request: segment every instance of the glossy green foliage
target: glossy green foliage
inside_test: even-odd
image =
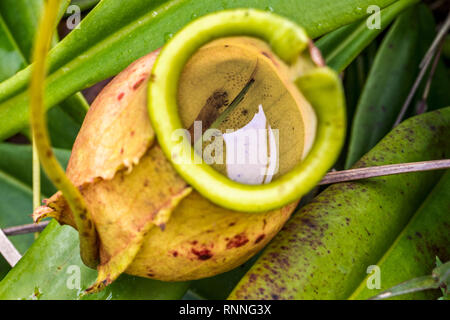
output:
[[[441,290],[442,296],[437,299],[440,300],[450,300],[450,291],[448,290],[450,283],[450,261],[446,263],[442,263],[438,257],[436,257],[436,266],[430,275],[423,276],[406,281],[399,284],[370,298],[372,300],[378,300],[395,298],[409,294],[435,289],[437,290]]]
[[[356,161],[373,147],[384,135],[390,131],[404,103],[419,72],[418,66],[434,36],[434,29],[427,26],[433,23],[433,19],[425,6],[421,5],[410,8],[401,14],[383,41],[374,62],[358,104],[352,128],[345,168],[350,168]]]
[[[29,224],[33,222],[30,215],[32,211],[32,192],[31,188],[32,180],[32,152],[30,146],[23,146],[4,143],[0,145],[0,227],[5,228],[25,224]],[[9,237],[21,253],[25,253],[34,240],[33,234],[29,234]],[[44,197],[48,197],[56,191],[51,182],[42,174],[42,193]],[[55,150],[55,153],[61,163],[66,166],[71,152],[65,150]],[[10,268],[4,259],[0,255],[0,280]]]
[[[418,2],[418,0],[401,0],[379,12],[379,26],[373,25],[371,20],[375,21],[376,17],[375,12],[371,19],[366,19],[343,27],[329,34],[318,40],[317,45],[324,55],[327,65],[339,72],[343,71],[362,51],[365,48],[405,9]]]
[[[428,111],[439,109],[444,107],[450,105],[450,96],[448,90],[450,87],[450,75],[448,72],[448,70],[441,59],[436,69],[436,71],[432,79],[430,91],[427,101],[427,109]]]
[[[427,107],[426,110],[430,111],[445,107],[450,105],[450,96],[448,88],[450,88],[450,75],[448,65],[444,64],[444,55],[442,54],[431,81],[430,91],[426,103]],[[420,43],[420,52],[426,52],[429,48],[430,43],[436,35],[437,30],[437,26],[431,11],[423,6],[420,11],[420,30],[419,28],[421,42]],[[415,101],[413,101],[413,105],[409,106],[409,111],[406,115],[416,114],[418,107],[418,100],[422,98],[426,80],[430,77],[430,71],[428,71],[422,84],[418,91]]]
[[[376,264],[380,269],[381,276],[380,289],[369,289],[366,282],[371,282],[370,278],[365,279],[351,297],[353,299],[366,299],[374,296],[400,283],[419,277],[430,274],[436,266],[435,261],[436,256],[445,261],[450,261],[450,235],[449,231],[450,221],[450,171],[447,171],[411,220],[386,253]],[[442,295],[439,289],[432,291],[423,291],[411,294],[407,296],[398,296],[399,299],[435,299]]]
[[[365,84],[371,67],[374,61],[377,51],[377,43],[373,42],[367,49],[365,49],[345,71],[344,81],[344,85],[346,97],[347,107],[347,114],[348,124],[351,125],[352,124],[357,105],[360,95],[363,90]]]
[[[0,3],[0,10],[1,14],[9,28],[13,38],[14,38],[21,53],[24,57],[26,61],[30,61],[35,32],[39,21],[39,16],[43,9],[44,1],[8,0],[2,0]]]
[[[4,80],[12,76],[17,72],[28,65],[31,60],[31,52],[37,25],[39,21],[40,14],[43,9],[43,1],[37,0],[32,2],[25,0],[5,0],[0,2],[0,45],[3,49],[0,52],[0,81]],[[62,102],[60,106],[51,110],[48,115],[49,121],[49,128],[54,147],[70,149],[80,128],[82,122],[88,108],[87,104],[79,93]],[[68,5],[68,1],[63,1],[63,5],[61,11]]]
[[[253,0],[215,1],[174,0],[170,1],[138,0],[131,0],[124,2],[120,0],[102,0],[82,22],[79,28],[74,30],[53,49],[49,56],[49,64],[50,72],[46,94],[47,107],[53,106],[80,90],[118,73],[134,60],[161,46],[177,31],[187,23],[198,17],[208,13],[223,9],[241,7],[250,7],[272,11],[289,18],[303,26],[311,37],[316,37],[368,15],[364,9],[373,4],[385,7],[395,0],[343,0],[339,1],[331,0],[279,0],[267,1]],[[28,97],[23,91],[29,80],[31,69],[27,68],[12,78],[0,84],[0,139],[10,136],[23,128],[28,121],[29,114]]]
[[[30,188],[22,184],[17,180],[10,176],[0,171],[0,193],[1,197],[0,210],[0,227],[5,228],[33,222],[29,214],[32,210],[31,200],[32,196],[32,192]],[[11,237],[11,241],[20,253],[24,253],[32,243],[34,239],[32,234],[21,236]],[[4,258],[0,255],[0,278],[1,280],[10,269],[9,265]]]
[[[1,15],[0,18],[0,54],[1,58],[0,63],[0,82],[12,76],[19,70],[26,66],[26,62],[24,58],[20,53],[16,44],[9,30]]]
[[[362,181],[336,184],[328,188],[305,207],[295,214],[273,241],[231,294],[231,299],[344,299],[349,297],[366,275],[367,266],[376,264],[403,229],[439,178],[443,172],[422,172],[368,179]],[[408,120],[388,134],[379,144],[357,163],[356,167],[360,167],[446,158],[450,157],[450,107],[426,114]]]
[[[6,143],[0,143],[0,170],[18,180],[25,185],[32,186],[32,151],[30,145],[22,145]],[[44,196],[50,196],[57,191],[49,180],[45,176],[42,171],[41,191]],[[63,166],[66,167],[70,156],[70,150],[55,149],[55,153],[58,159]]]

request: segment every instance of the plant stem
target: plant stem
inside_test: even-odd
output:
[[[434,56],[434,54],[439,46],[441,42],[445,37],[447,33],[447,32],[450,28],[450,13],[449,13],[442,27],[433,42],[419,66],[420,68],[424,68],[425,66],[426,61],[429,57]]]
[[[40,164],[38,152],[34,137],[32,137],[32,180],[33,202],[33,210],[34,210],[40,206],[41,202],[41,183],[40,168]],[[38,235],[36,232],[35,235],[35,239],[36,239]]]
[[[450,158],[445,160],[423,161],[424,162],[406,163],[378,166],[346,170],[342,171],[331,172],[326,175],[319,185],[323,185],[358,180],[376,177],[407,173],[424,171],[441,170],[450,168]]]
[[[45,229],[45,228],[49,223],[49,221],[45,221],[37,224],[29,224],[17,226],[6,228],[2,230],[5,235],[7,236],[11,236],[27,234],[29,233],[40,232]]]
[[[30,86],[31,124],[35,144],[44,169],[49,177],[58,189],[61,190],[73,214],[76,226],[79,233],[80,241],[80,249],[83,262],[90,267],[96,267],[98,259],[98,244],[96,231],[85,202],[80,192],[72,183],[66,175],[63,169],[55,156],[51,146],[46,120],[43,95],[44,97],[44,92],[46,72],[46,61],[47,55],[50,45],[61,0],[49,0],[46,4],[44,14],[39,26],[35,49],[34,50],[34,63]]]
[[[34,137],[33,139],[32,137],[32,178],[33,200],[33,209],[35,209],[40,206],[41,199],[40,184],[40,164],[38,152]]]
[[[417,90],[431,63],[432,62],[440,43],[444,40],[447,32],[450,27],[450,12],[445,22],[438,34],[435,38],[432,44],[428,50],[419,66],[420,70],[419,74],[397,118],[394,124],[394,128],[401,123],[405,115],[407,110],[413,99]]]

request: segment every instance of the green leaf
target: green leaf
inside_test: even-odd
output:
[[[441,289],[443,296],[438,299],[439,300],[450,300],[450,295],[449,284],[447,284],[446,288],[441,288]],[[440,257],[436,256],[436,267],[439,267],[443,265],[443,262],[438,258]]]
[[[420,11],[427,10],[425,6],[416,6],[404,12],[397,20],[382,43],[374,62],[360,99],[353,122],[347,158],[345,167],[349,168],[362,156],[378,143],[383,136],[390,131],[401,108],[408,95],[418,73],[418,66],[425,52],[421,52],[421,42],[428,40],[419,36],[419,23]],[[429,40],[433,36],[428,35]]]
[[[30,146],[24,146],[4,143],[0,145],[0,228],[10,227],[25,224],[33,223],[31,217],[32,209],[32,192],[31,188],[32,182],[32,151]],[[9,237],[10,239],[22,254],[27,250],[34,240],[34,236],[32,234]],[[53,194],[56,190],[53,185],[42,172],[41,188],[43,195],[48,197]],[[64,150],[55,150],[56,155],[62,165],[66,166],[71,152]],[[4,259],[0,255],[0,280],[11,268]]]
[[[450,279],[450,262],[447,263],[435,268],[430,276],[424,276],[409,280],[398,285],[379,294],[371,299],[375,300],[386,299],[394,298],[400,296],[404,299],[404,295],[423,291],[433,289],[437,289],[443,287],[448,288],[449,283]],[[448,292],[444,292],[444,296],[438,299],[441,300],[448,300]],[[444,289],[441,290],[445,291]]]
[[[80,299],[82,291],[92,284],[96,280],[97,272],[84,266],[80,258],[78,237],[78,233],[70,227],[60,227],[56,221],[52,221],[49,226],[45,229],[27,253],[0,283],[0,300],[34,299],[34,292],[39,292],[38,298],[43,300],[50,299],[66,300],[71,299]],[[180,299],[186,291],[189,285],[188,283],[169,283],[123,275],[110,286],[100,293],[82,297],[86,299],[102,299],[106,300],[135,299]]]
[[[374,300],[378,300],[391,298],[408,294],[422,291],[432,289],[436,289],[439,287],[439,283],[431,276],[425,276],[417,278],[407,281],[392,288],[385,292],[382,293],[370,299]],[[401,299],[404,300],[403,296]]]
[[[347,68],[344,73],[344,88],[346,100],[347,132],[350,132],[351,127],[359,98],[364,86],[371,66],[372,66],[378,47],[377,41],[373,41]],[[345,162],[348,148],[350,135],[347,135],[345,143],[342,152],[334,166],[335,170],[343,170],[345,166]]]
[[[430,283],[428,279],[421,276],[430,274],[435,267],[435,257],[439,256],[450,261],[450,236],[448,229],[450,222],[450,217],[448,213],[450,208],[450,171],[447,171],[414,216],[382,258],[375,264],[380,268],[381,274],[380,289],[369,289],[367,285],[370,275],[362,282],[352,295],[350,299],[367,299],[381,293],[398,284],[414,278],[422,277],[417,280],[401,286],[399,291],[389,290],[393,293],[399,293],[414,292],[423,289],[422,285]],[[437,299],[441,293],[436,290],[417,293],[398,298],[404,299]],[[435,279],[430,276],[432,288],[437,288]]]
[[[430,91],[427,101],[428,111],[436,110],[444,107],[450,104],[450,94],[448,88],[450,88],[450,78],[448,73],[448,69],[443,62],[442,58],[439,62],[432,80],[431,84]]]
[[[357,57],[353,63],[346,69],[344,77],[344,87],[346,95],[347,109],[347,118],[349,126],[351,126],[356,109],[360,96],[365,84],[371,67],[374,61],[378,47],[376,42],[373,42],[361,55]]]
[[[53,108],[48,111],[47,115],[51,141],[53,146],[57,148],[71,149],[81,127],[81,124],[76,122],[73,118],[69,116],[64,112],[62,108]]]
[[[236,0],[232,1],[190,0],[157,1],[151,0],[130,0],[126,2],[119,0],[102,0],[81,23],[80,28],[74,30],[51,51],[49,57],[50,72],[46,94],[46,106],[51,107],[80,90],[116,74],[136,59],[163,45],[168,38],[187,23],[199,16],[222,9],[241,7],[252,7],[275,12],[288,17],[302,25],[311,37],[316,37],[366,16],[366,8],[370,5],[378,5],[383,8],[396,0],[301,0],[297,1],[285,0]],[[27,68],[12,78],[0,84],[0,139],[8,137],[24,127],[29,119],[28,97],[23,91],[29,80],[31,69]]]
[[[61,109],[70,116],[70,118],[78,124],[82,124],[87,113],[90,107],[88,103],[82,94],[79,92],[74,95],[68,98],[60,103]]]
[[[0,82],[12,76],[19,70],[26,66],[26,62],[22,55],[18,51],[17,45],[14,40],[1,15],[0,16],[0,75]]]
[[[424,111],[433,111],[450,105],[450,94],[448,90],[450,87],[450,78],[448,73],[448,69],[444,63],[442,56],[438,64],[435,73],[432,78],[431,85],[427,101],[427,109]],[[419,46],[419,51],[424,56],[428,50],[436,34],[437,27],[432,12],[423,6],[419,13],[419,22],[420,26],[419,33],[419,39],[421,39]],[[418,107],[422,107],[419,103],[423,95],[426,83],[430,75],[430,71],[429,69],[418,89],[415,97],[408,109],[406,116],[408,117],[416,115],[418,111]],[[419,58],[422,60],[423,57]]]
[[[0,171],[0,228],[4,228],[33,222],[30,215],[32,211],[32,192],[30,188],[11,176]],[[10,237],[11,241],[22,254],[26,251],[33,241],[33,234],[28,234],[15,237]],[[0,280],[10,268],[10,267],[4,258],[0,255]]]
[[[444,41],[443,52],[443,56],[448,59],[450,59],[450,35],[447,35]]]
[[[41,0],[2,0],[0,3],[0,12],[13,37],[17,43],[20,51],[27,61],[31,61],[32,50],[35,34],[39,22],[39,18],[44,6],[44,2]],[[60,17],[71,0],[64,0],[61,2]]]
[[[5,143],[0,143],[0,171],[9,175],[20,181],[22,183],[30,187],[32,186],[32,148],[28,145],[21,145]],[[41,174],[42,178],[41,187],[42,194],[48,197],[55,193],[57,191],[50,181],[42,171]],[[55,154],[61,164],[64,168],[66,167],[70,156],[70,150],[54,149]]]
[[[320,39],[317,43],[318,48],[321,49],[326,61],[327,65],[339,72],[343,71],[388,25],[405,9],[418,2],[418,0],[400,0],[380,12],[380,28],[376,28],[372,29],[368,28],[366,20],[349,25],[339,29]]]
[[[34,36],[40,15],[43,8],[43,0],[35,0],[31,2],[27,0],[5,0],[0,3],[0,38],[0,42],[5,47],[4,51],[0,51],[0,55],[2,66],[0,69],[0,80],[8,78],[27,65],[31,58],[31,48],[34,40]],[[50,136],[55,147],[70,149],[72,146],[88,108],[88,106],[81,94],[76,94],[61,103],[59,107],[51,110],[48,114]],[[68,1],[63,1],[63,5],[61,10],[68,5]],[[3,23],[2,16],[6,19],[7,23]],[[14,51],[6,51],[8,46]],[[2,33],[8,35],[8,37],[2,37]],[[17,63],[20,59],[21,63]],[[5,65],[3,68],[3,61]]]
[[[35,31],[36,30],[39,18],[39,14],[43,9],[43,1],[10,0],[2,0],[0,3],[0,12],[3,17],[8,28],[11,32],[12,36],[17,42],[20,53],[22,54],[26,61],[30,61]]]
[[[443,172],[421,172],[368,179],[360,181],[336,184],[328,188],[291,218],[230,295],[230,299],[347,299],[365,277],[367,267],[376,264],[389,248],[407,224],[419,206],[441,176]],[[450,107],[409,119],[390,133],[358,163],[356,167],[361,167],[448,158],[450,149]]]

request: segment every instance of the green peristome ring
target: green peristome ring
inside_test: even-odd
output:
[[[232,181],[199,159],[187,138],[181,143],[173,138],[173,133],[183,128],[178,112],[177,94],[180,75],[189,58],[204,44],[221,37],[243,35],[261,38],[271,45],[274,52],[288,64],[293,63],[307,47],[309,40],[303,29],[288,20],[272,13],[249,9],[239,9],[220,12],[203,17],[191,23],[174,36],[162,50],[154,66],[149,87],[149,115],[159,143],[164,153],[178,173],[203,196],[215,204],[233,210],[247,212],[261,212],[279,208],[295,201],[302,197],[316,185],[336,161],[343,144],[345,135],[345,103],[342,88],[337,74],[329,68],[317,68],[309,71],[296,80],[296,84],[314,108],[318,121],[317,133],[313,147],[305,159],[292,170],[269,184],[261,185],[246,185]]]

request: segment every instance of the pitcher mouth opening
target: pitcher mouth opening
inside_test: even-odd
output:
[[[178,88],[179,115],[185,130],[178,130],[172,134],[174,140],[186,140],[191,142],[198,157],[192,160],[199,159],[230,179],[239,183],[253,185],[266,184],[288,172],[304,159],[310,150],[315,138],[317,120],[312,107],[292,81],[301,72],[290,67],[275,54],[265,42],[255,37],[222,37],[204,45],[190,58],[182,72]],[[184,161],[184,157],[177,157],[174,161]],[[176,155],[180,147],[171,152]]]
[[[345,132],[345,104],[340,82],[335,72],[321,65],[321,60],[302,28],[289,21],[274,14],[256,10],[247,9],[225,11],[200,18],[194,21],[173,37],[163,49],[154,66],[149,87],[148,105],[150,118],[159,143],[166,156],[180,175],[201,194],[214,203],[229,209],[248,212],[260,212],[280,208],[300,198],[316,185],[335,162],[343,143]],[[210,152],[204,158],[203,140],[199,145],[197,136],[193,140],[191,134],[195,132],[195,120],[201,119],[207,131],[228,107],[219,106],[215,120],[202,117],[201,105],[197,103],[198,109],[193,111],[184,97],[192,93],[192,85],[185,85],[183,70],[189,67],[204,48],[213,49],[214,45],[233,46],[233,39],[240,38],[263,42],[268,47],[262,59],[271,60],[274,67],[283,64],[284,83],[294,89],[290,90],[302,98],[302,105],[306,105],[297,116],[290,119],[303,119],[303,143],[293,164],[286,165],[278,157],[281,148],[288,149],[282,142],[290,139],[279,139],[283,132],[278,132],[278,142],[275,129],[283,130],[284,126],[274,127],[267,119],[265,104],[253,102],[251,112],[241,104],[239,116],[248,120],[228,128],[222,122],[211,129],[218,129],[206,135]],[[212,99],[220,104],[230,103],[244,90],[254,90],[257,85],[252,72],[240,79],[242,83],[237,93],[229,94],[230,89],[219,91],[227,84],[221,83],[210,91]],[[256,143],[262,151],[252,149],[248,140],[239,143],[239,137],[257,134],[258,129],[262,131],[260,135],[265,143]],[[235,155],[239,145],[243,145],[241,157]],[[242,154],[249,161],[253,158],[253,163],[242,163]],[[200,137],[205,138],[203,126],[200,130]],[[218,138],[219,143],[213,144],[213,137]],[[237,161],[241,158],[241,163],[232,163],[231,158]],[[181,130],[187,130],[189,134],[179,134]],[[266,154],[255,158],[255,153]],[[196,85],[208,86],[210,82]],[[227,154],[231,149],[233,158]],[[226,133],[226,128],[235,130]]]

